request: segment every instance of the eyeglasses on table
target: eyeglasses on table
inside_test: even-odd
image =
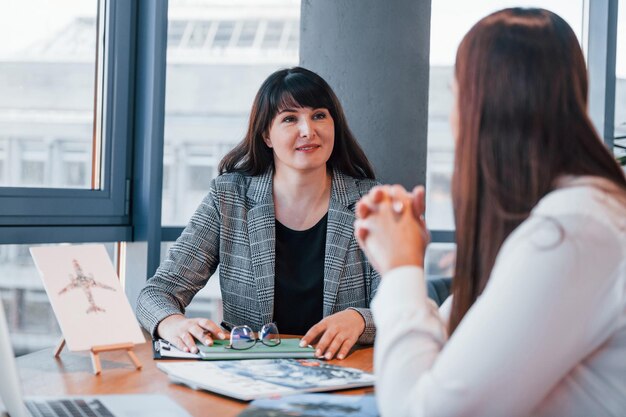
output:
[[[266,346],[273,347],[278,345],[282,342],[277,327],[275,323],[269,323],[264,325],[258,333],[258,338],[250,327],[246,325],[236,326],[231,329],[230,334],[230,344],[226,347],[235,350],[244,350],[252,348],[259,341]]]

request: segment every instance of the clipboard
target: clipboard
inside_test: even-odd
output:
[[[258,343],[249,349],[243,350],[235,350],[228,348],[229,340],[214,340],[213,346],[206,346],[197,341],[198,353],[183,352],[167,341],[162,339],[155,339],[152,344],[153,350],[153,358],[156,360],[184,359],[207,360],[236,360],[259,359],[315,359],[315,348],[311,346],[299,347],[300,339],[294,338],[289,339],[283,339],[279,345],[271,347]]]
[[[174,346],[169,342],[163,339],[153,339],[152,342],[153,355],[153,359],[158,360],[167,360],[190,359],[194,359],[198,360],[202,359],[200,355],[188,352],[182,351]]]

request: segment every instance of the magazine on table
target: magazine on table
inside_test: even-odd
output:
[[[183,384],[195,389],[204,390],[246,401],[262,398],[308,392],[328,391],[373,386],[374,382],[374,375],[358,369],[329,364],[320,360],[300,359],[255,359],[243,361],[162,362],[157,364],[158,368],[165,372],[173,382]]]
[[[328,394],[298,394],[294,395],[254,400],[238,417],[353,417],[379,417],[374,395],[350,395]]]
[[[228,348],[229,340],[214,340],[212,346],[206,346],[197,341],[198,353],[183,352],[168,342],[162,339],[153,340],[153,354],[154,359],[191,359],[214,360],[257,359],[290,358],[310,359],[315,357],[315,349],[311,346],[299,347],[300,339],[295,338],[291,339],[282,339],[279,345],[275,346],[267,346],[262,343],[255,344],[252,348],[241,350]]]

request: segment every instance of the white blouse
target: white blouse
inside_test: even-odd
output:
[[[426,416],[626,416],[626,206],[624,196],[607,193],[615,185],[596,178],[583,177],[567,180],[564,187],[550,193],[540,201],[531,214],[505,241],[498,255],[487,287],[465,316],[450,339],[447,334],[450,300],[441,309],[447,311],[444,315],[428,300],[422,268],[403,267],[392,270],[384,276],[372,306],[377,332],[375,351],[376,392],[379,409],[384,417]]]

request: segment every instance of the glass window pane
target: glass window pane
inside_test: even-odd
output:
[[[94,106],[97,89],[96,61],[98,40],[97,22],[98,14],[98,0],[60,0],[52,2],[44,0],[24,0],[18,1],[0,2],[0,38],[6,40],[0,43],[0,132],[0,186],[20,187],[91,188],[94,171],[92,154],[99,150],[94,148]],[[75,143],[74,150],[64,147],[67,142]],[[67,151],[72,162],[66,162]]]
[[[173,47],[178,47],[182,40],[185,29],[188,23],[184,21],[173,20],[168,21],[168,37],[167,42],[168,48]]]
[[[263,39],[262,45],[261,47],[265,49],[274,49],[279,47],[283,34],[285,25],[283,21],[271,20],[267,22]]]
[[[542,2],[531,0],[505,0],[483,1],[441,0],[432,2],[431,13],[430,76],[429,101],[427,188],[427,221],[430,229],[449,230],[454,228],[454,222],[450,191],[450,182],[453,168],[454,142],[449,124],[449,114],[452,107],[453,99],[450,88],[456,51],[462,38],[476,22],[489,13],[508,7],[540,7],[548,9],[558,14],[568,22],[580,39],[582,31],[583,7],[583,0],[546,0]]]
[[[30,245],[0,245],[0,296],[4,305],[13,347],[17,356],[56,345],[61,340],[61,332],[46,293],[40,276],[36,268],[29,251]],[[108,243],[104,244],[111,259],[115,259],[114,255],[116,243]]]
[[[237,41],[237,47],[250,47],[252,46],[257,34],[257,30],[259,26],[259,21],[244,21],[241,26],[241,30],[239,34],[239,37]]]
[[[276,69],[298,65],[300,1],[296,0],[244,0],[232,3],[214,0],[195,1],[169,0],[169,10],[166,97],[163,199],[162,211],[163,225],[185,225],[208,190],[211,181],[217,174],[217,167],[222,157],[243,138],[253,98],[264,79]],[[171,37],[180,37],[181,41],[171,41]],[[192,48],[196,43],[204,46]]]
[[[288,35],[286,47],[288,50],[295,49],[299,49],[299,45],[300,21],[292,21],[288,23]]]
[[[213,47],[225,47],[229,45],[235,28],[235,21],[220,21],[218,25],[218,29],[213,40]]]
[[[623,158],[623,164],[626,165],[626,2],[621,0],[618,4],[617,42],[616,57],[616,85],[615,108],[615,152],[616,156]]]
[[[199,21],[194,24],[190,35],[187,43],[188,47],[193,48],[198,48],[203,47],[206,41],[207,36],[211,27],[211,21]]]
[[[456,260],[456,244],[448,243],[431,243],[427,249],[425,260],[425,269],[427,278],[448,277],[452,277],[454,273]]]

